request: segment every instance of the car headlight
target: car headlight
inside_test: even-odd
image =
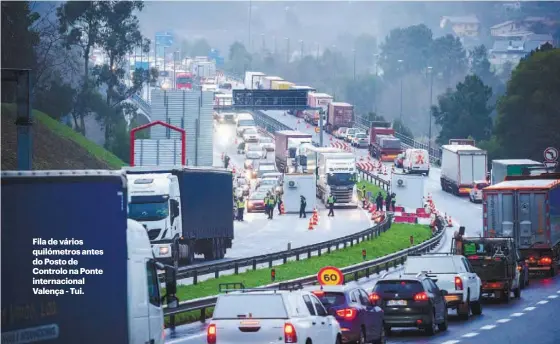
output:
[[[165,246],[161,246],[160,248],[159,246],[159,254],[162,255],[167,255],[169,252],[169,247]]]

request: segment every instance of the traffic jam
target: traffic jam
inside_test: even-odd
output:
[[[451,249],[445,252],[410,255],[399,272],[388,272],[378,278],[371,287],[365,288],[355,281],[345,282],[344,273],[334,266],[323,267],[317,274],[316,285],[304,285],[300,283],[279,283],[277,287],[247,288],[241,283],[221,284],[213,316],[206,328],[207,344],[230,343],[385,343],[395,330],[412,329],[429,336],[448,330],[450,314],[463,322],[483,313],[483,299],[504,304],[521,297],[522,290],[528,286],[534,274],[547,277],[555,277],[560,253],[558,247],[560,235],[550,232],[541,235],[557,236],[549,238],[553,245],[531,245],[526,237],[514,238],[505,226],[501,232],[496,231],[496,220],[519,215],[512,213],[498,214],[509,196],[531,184],[535,193],[529,204],[521,197],[520,208],[514,211],[526,212],[529,207],[547,206],[547,212],[543,216],[544,223],[550,223],[550,202],[558,203],[560,190],[558,180],[540,176],[517,176],[519,180],[505,181],[491,185],[487,178],[472,186],[468,191],[470,202],[484,202],[484,236],[474,237],[465,236],[465,227],[460,227],[452,236]],[[247,212],[265,212],[265,197],[281,194],[283,173],[279,172],[274,162],[267,160],[269,153],[274,151],[274,139],[257,128],[251,115],[231,113],[233,119],[226,119],[225,114],[216,114],[218,123],[235,122],[238,137],[237,152],[245,155],[244,174],[237,173],[234,193],[238,199],[247,198]],[[429,174],[429,157],[426,150],[409,149],[392,156],[394,165],[405,173]],[[355,128],[340,128],[332,134],[346,143],[337,143],[344,151],[348,146],[359,148],[365,132]],[[496,173],[504,162],[496,161]],[[380,127],[381,132],[392,128]],[[378,163],[370,162],[376,170]]]

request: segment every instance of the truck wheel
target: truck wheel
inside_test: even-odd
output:
[[[520,299],[521,293],[521,288],[519,287],[515,289],[514,290],[514,298],[519,299]]]
[[[476,301],[471,303],[471,311],[473,315],[481,315],[482,313],[482,305],[480,299],[480,298]]]
[[[187,251],[188,249],[187,255],[186,264],[193,264],[194,262],[194,244],[190,242],[187,245]]]
[[[503,302],[508,303],[510,302],[511,298],[511,291],[508,287],[507,289],[502,291],[502,293],[501,297]]]
[[[550,277],[555,277],[556,275],[556,267],[554,266],[552,266],[550,270]]]

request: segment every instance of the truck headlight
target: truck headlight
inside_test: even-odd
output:
[[[167,255],[169,252],[169,247],[168,247],[163,246],[159,247],[159,254],[163,256],[163,255]]]

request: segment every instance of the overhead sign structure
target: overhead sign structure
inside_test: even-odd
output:
[[[317,278],[320,285],[342,285],[344,282],[344,276],[341,270],[336,267],[328,266],[323,268],[317,273]]]

